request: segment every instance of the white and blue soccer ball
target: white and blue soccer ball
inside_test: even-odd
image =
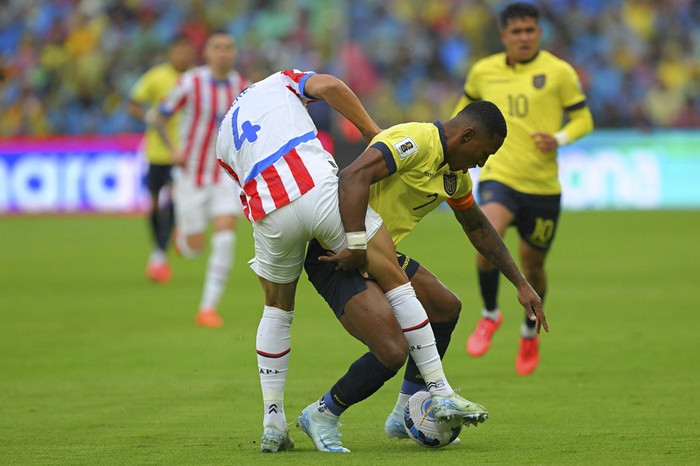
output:
[[[409,437],[421,446],[432,448],[440,448],[449,444],[457,438],[462,429],[462,425],[461,419],[450,421],[436,419],[433,413],[431,395],[426,391],[420,391],[412,395],[408,401],[404,410],[404,424]]]

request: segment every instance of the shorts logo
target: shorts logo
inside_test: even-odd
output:
[[[542,88],[545,84],[546,80],[546,78],[544,74],[540,74],[542,75],[535,75],[533,78],[532,83],[534,87],[534,88],[538,89]]]
[[[414,154],[418,151],[418,147],[414,140],[410,137],[406,137],[400,141],[393,144],[398,153],[400,159],[403,160],[409,156]]]
[[[456,192],[457,184],[457,178],[456,174],[448,173],[443,174],[443,182],[445,191],[448,196],[452,196]]]

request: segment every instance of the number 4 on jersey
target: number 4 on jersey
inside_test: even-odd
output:
[[[255,125],[248,121],[244,121],[241,126],[241,132],[239,135],[238,124],[238,116],[239,108],[237,108],[232,115],[232,131],[236,150],[240,150],[245,140],[247,140],[251,143],[255,142],[258,138],[257,134],[261,127],[260,125]]]

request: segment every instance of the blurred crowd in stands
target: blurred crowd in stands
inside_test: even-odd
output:
[[[237,69],[254,81],[276,70],[293,67],[334,73],[349,82],[382,127],[408,120],[425,121],[448,118],[462,91],[466,71],[475,60],[501,50],[496,15],[507,2],[482,0],[125,0],[3,0],[0,13],[0,136],[133,132],[143,128],[126,113],[126,100],[132,84],[147,68],[162,61],[169,40],[178,32],[190,37],[200,51],[209,30],[229,30],[238,42]],[[543,47],[571,62],[580,74],[597,127],[700,128],[700,0],[544,0],[537,3],[543,11]]]

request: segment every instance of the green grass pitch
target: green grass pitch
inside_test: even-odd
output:
[[[338,456],[315,452],[309,438],[292,426],[296,450],[276,455],[259,454],[262,412],[254,344],[263,299],[256,278],[245,263],[252,255],[251,225],[241,223],[235,265],[220,311],[227,323],[223,329],[199,329],[192,324],[202,284],[205,259],[189,261],[172,256],[175,277],[166,287],[147,282],[143,276],[148,249],[145,219],[114,217],[4,217],[0,221],[0,464],[168,464],[200,465],[311,464],[700,464],[700,212],[564,212],[548,266],[550,283],[546,309],[552,332],[541,337],[542,362],[533,377],[517,377],[513,367],[522,316],[512,286],[502,279],[500,295],[505,320],[486,356],[475,360],[464,354],[465,339],[477,321],[480,304],[475,281],[473,250],[449,212],[432,213],[399,248],[434,271],[463,301],[463,313],[445,360],[446,374],[465,397],[486,405],[492,416],[484,425],[461,432],[462,445],[434,451],[384,438],[383,423],[396,398],[401,376],[393,379],[372,397],[343,415],[343,442],[353,453]],[[292,335],[292,356],[286,394],[287,419],[291,422],[304,406],[321,396],[365,349],[345,332],[303,276],[300,284]],[[511,230],[506,242],[513,248],[516,233]]]

